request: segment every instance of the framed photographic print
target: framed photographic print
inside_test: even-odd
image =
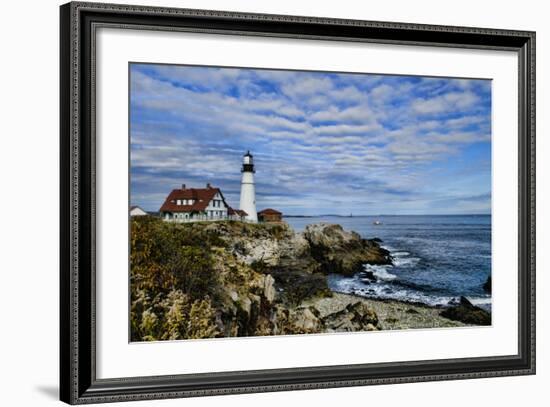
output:
[[[533,32],[88,3],[74,3],[61,6],[61,400],[73,404],[531,374],[535,372],[535,40]]]

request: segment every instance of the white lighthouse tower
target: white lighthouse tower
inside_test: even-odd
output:
[[[254,173],[255,173],[253,161],[253,157],[248,150],[247,152],[243,157],[241,188],[240,199],[240,209],[245,211],[247,213],[246,220],[253,222],[257,222],[258,218],[257,217],[255,194]]]

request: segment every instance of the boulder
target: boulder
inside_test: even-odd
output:
[[[323,319],[327,332],[353,332],[358,330],[356,324],[352,323],[353,315],[342,311],[337,313],[331,314]]]
[[[362,302],[358,302],[356,303],[350,304],[343,310],[330,314],[323,318],[323,322],[327,330],[333,332],[350,332],[366,330],[376,330],[378,323],[378,317],[375,311]]]
[[[377,278],[373,271],[369,270],[365,270],[364,273],[365,278],[370,281],[377,281]]]
[[[293,326],[296,332],[310,333],[319,332],[323,331],[323,326],[321,321],[313,310],[309,307],[305,308],[299,308],[290,311],[289,316],[289,321]]]
[[[388,251],[380,247],[378,243],[372,240],[363,239],[355,232],[349,232],[344,230],[341,225],[335,224],[320,223],[307,226],[303,233],[304,237],[309,243],[311,257],[319,263],[319,271],[326,273],[335,273],[347,275],[352,275],[363,270],[364,264],[391,264],[391,257]]]
[[[465,297],[460,297],[460,301],[458,305],[449,307],[442,311],[440,315],[446,318],[468,324],[477,325],[491,325],[491,314],[481,308],[475,306]]]

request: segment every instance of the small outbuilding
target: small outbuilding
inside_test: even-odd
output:
[[[268,208],[258,212],[258,218],[260,222],[281,222],[282,220],[282,213],[276,210],[271,208]]]
[[[130,211],[130,215],[131,217],[138,216],[144,216],[148,215],[147,212],[138,206],[131,206]]]

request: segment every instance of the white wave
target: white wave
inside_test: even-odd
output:
[[[400,257],[409,256],[410,254],[409,252],[405,251],[398,251],[391,254],[393,255],[391,256],[396,257]]]
[[[387,268],[393,266],[375,265],[366,265],[365,268],[366,271],[371,271],[378,280],[382,280],[387,281],[393,280],[397,278],[397,276],[388,272]]]
[[[393,258],[393,262],[395,266],[407,266],[412,265],[412,266],[416,265],[419,261],[420,259],[416,257],[407,257],[409,258],[403,257]]]
[[[490,305],[492,302],[492,298],[490,297],[465,297],[474,305]]]
[[[337,291],[363,296],[369,298],[382,298],[402,301],[422,303],[433,306],[446,306],[455,297],[443,296],[434,296],[426,295],[417,291],[405,289],[397,289],[386,284],[383,283],[379,284],[371,284],[367,287],[361,288],[357,286],[338,287]]]

